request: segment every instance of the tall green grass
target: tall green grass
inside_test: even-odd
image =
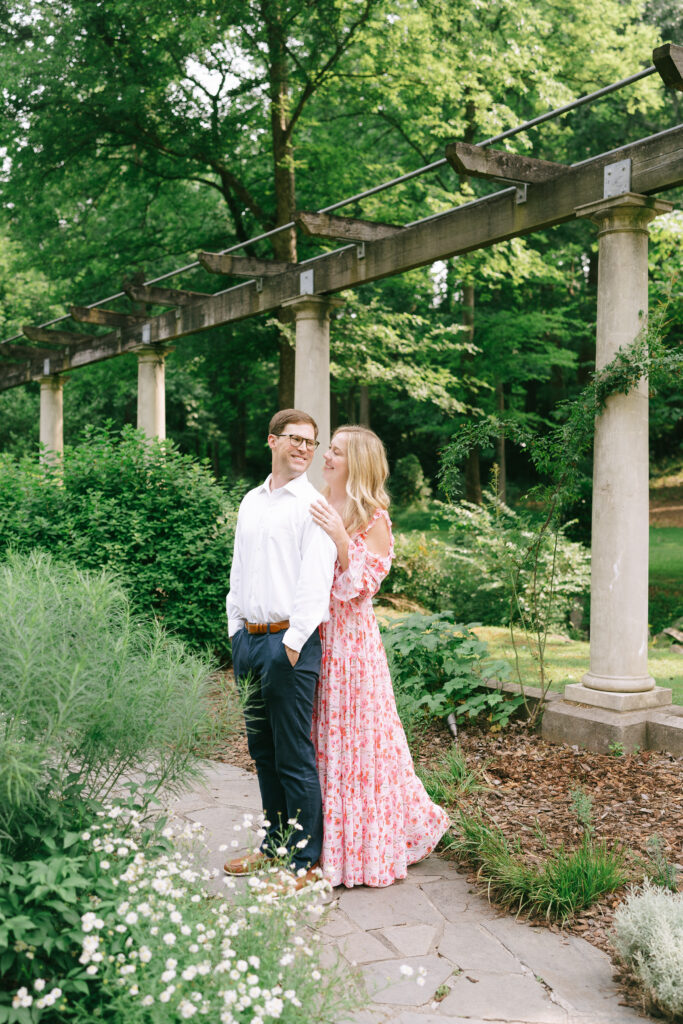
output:
[[[169,638],[157,624],[133,617],[125,591],[109,572],[82,572],[72,566],[58,564],[43,552],[25,556],[11,554],[0,567],[0,846],[21,832],[21,825],[58,793],[67,789],[101,800],[127,775],[133,775],[149,794],[164,786],[177,787],[200,770],[195,749],[209,727],[208,698],[212,665],[207,659],[190,653],[182,642]]]

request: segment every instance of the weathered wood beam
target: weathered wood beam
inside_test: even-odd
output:
[[[103,326],[111,326],[125,328],[148,320],[147,316],[118,312],[98,307],[90,307],[70,306],[69,311],[71,316],[75,321]]]
[[[528,185],[526,202],[516,204],[514,186],[400,230],[400,234],[368,244],[361,260],[355,245],[318,256],[301,266],[263,281],[260,291],[255,282],[245,282],[179,310],[168,311],[146,321],[144,328],[146,342],[161,344],[217,326],[274,310],[286,301],[301,296],[301,274],[305,272],[316,294],[332,293],[533,232],[574,219],[576,208],[604,196],[604,166],[627,159],[631,160],[631,191],[648,195],[683,185],[683,125],[573,166],[555,180]],[[67,355],[54,358],[51,373],[112,357],[139,348],[143,341],[143,326],[138,324],[73,347]],[[0,370],[0,391],[42,376],[42,361],[32,360],[29,367]]]
[[[229,254],[220,254],[201,251],[198,255],[199,263],[209,272],[219,274],[241,277],[255,277],[274,276],[293,269],[296,265],[288,262],[236,256]]]
[[[460,174],[487,179],[502,179],[508,181],[531,183],[548,182],[570,169],[568,165],[527,157],[498,150],[494,150],[456,141],[446,146],[446,157],[455,170]]]
[[[42,348],[13,343],[0,344],[0,358],[4,361],[25,361],[26,359],[45,358],[54,358],[56,354],[55,349]]]
[[[390,237],[395,235],[404,229],[400,226],[379,222],[307,211],[299,211],[295,216],[295,221],[308,236],[348,241],[369,242]]]
[[[95,340],[93,336],[71,332],[46,328],[30,325],[22,325],[22,333],[31,341],[58,348],[64,348],[76,343],[91,340]]]
[[[173,289],[155,286],[142,286],[126,280],[121,287],[132,301],[143,302],[151,304],[173,306],[185,306],[204,298],[210,297],[210,293]]]
[[[683,92],[683,46],[668,43],[654,49],[653,54],[653,62],[666,86]]]

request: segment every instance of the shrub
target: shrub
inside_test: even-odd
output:
[[[454,592],[458,594],[458,616],[492,625],[506,625],[510,622],[531,621],[545,629],[566,629],[574,603],[587,597],[590,586],[590,553],[583,545],[567,539],[562,528],[557,535],[557,544],[552,533],[546,535],[539,548],[537,563],[533,556],[538,533],[532,514],[514,511],[488,493],[485,505],[475,505],[464,502],[450,507],[451,532],[454,548],[448,567]]]
[[[415,708],[426,708],[433,716],[446,717],[452,712],[460,719],[485,714],[493,723],[506,724],[513,712],[523,701],[522,696],[511,696],[483,685],[483,680],[492,677],[502,679],[510,673],[508,662],[490,660],[486,643],[478,638],[469,627],[454,622],[451,611],[429,616],[415,614],[396,620],[381,630],[394,686],[412,701]]]
[[[452,597],[452,581],[448,571],[450,547],[436,538],[429,538],[426,534],[413,532],[403,534],[398,532],[395,537],[394,558],[390,572],[383,586],[383,592],[402,595],[431,610],[438,611],[453,604]]]
[[[178,451],[170,442],[152,441],[127,426],[118,437],[111,428],[91,431],[84,445],[64,450],[63,471],[0,454],[0,545],[23,551],[40,548],[87,569],[112,568],[126,585],[134,611],[155,616],[170,631],[197,646],[209,645],[221,655],[228,655],[225,603],[231,562],[238,493],[228,494],[214,481],[206,467]]]
[[[109,572],[89,573],[56,564],[48,554],[34,553],[27,557],[12,553],[0,568],[0,848],[20,847],[24,836],[35,834],[36,820],[44,821],[46,811],[64,792],[93,798],[106,795],[125,773],[136,771],[150,794],[163,785],[177,785],[198,771],[195,747],[207,726],[207,697],[212,666],[207,660],[187,651],[182,642],[168,638],[156,623],[140,621],[132,615],[126,593]]]
[[[115,804],[92,809],[73,834],[48,831],[45,860],[9,864],[0,858],[0,960],[4,966],[0,983],[0,1022],[24,1024],[37,1020],[83,1023],[97,1019],[112,1024],[179,1022],[194,1016],[235,1024],[273,1018],[287,1024],[340,1020],[355,1001],[341,966],[325,966],[325,984],[322,980],[319,936],[308,931],[324,909],[318,897],[324,883],[318,883],[295,901],[274,899],[264,894],[266,883],[257,877],[238,893],[232,880],[225,879],[226,898],[218,898],[206,889],[214,874],[202,867],[194,853],[201,836],[199,826],[187,827],[181,836],[166,828],[149,829],[136,809]]]
[[[618,956],[627,971],[639,986],[645,1010],[657,1009],[670,1020],[683,1021],[683,893],[673,893],[654,886],[646,880],[641,891],[634,890],[616,911],[612,941]]]
[[[397,460],[392,472],[390,487],[392,498],[397,505],[412,505],[424,506],[431,494],[431,489],[426,480],[418,458],[413,452]]]

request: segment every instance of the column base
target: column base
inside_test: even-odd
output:
[[[623,694],[628,693],[639,693],[651,691],[656,685],[654,678],[647,675],[640,677],[629,677],[603,676],[595,674],[589,671],[582,678],[581,682],[584,686],[593,691]]]
[[[576,746],[599,753],[613,753],[616,745],[625,753],[631,753],[638,749],[665,750],[675,756],[683,756],[683,708],[671,704],[633,710],[619,710],[573,702],[565,698],[547,706],[544,712],[541,732],[544,739],[553,742]],[[671,691],[664,690],[661,696],[670,695]],[[579,686],[573,686],[574,691],[584,690]]]
[[[579,704],[599,707],[609,710],[621,712],[658,708],[672,704],[672,690],[655,686],[653,679],[651,689],[629,692],[615,692],[593,688],[582,684],[570,684],[565,687],[564,700]]]

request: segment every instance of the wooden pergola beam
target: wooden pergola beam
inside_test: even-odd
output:
[[[48,347],[52,347],[60,349],[68,348],[70,345],[85,341],[96,340],[95,336],[46,328],[30,325],[22,325],[22,332],[30,341],[42,344]]]
[[[631,160],[631,191],[647,196],[683,185],[683,124],[672,129],[573,166],[554,180],[528,185],[526,202],[516,203],[514,186],[402,229],[398,234],[366,245],[362,260],[354,245],[308,260],[305,265],[262,280],[260,289],[254,281],[240,284],[179,310],[165,312],[144,322],[144,343],[166,345],[175,339],[256,315],[268,313],[302,294],[302,272],[316,295],[329,294],[527,234],[575,219],[577,208],[604,197],[604,170],[608,165]],[[138,323],[72,348],[67,356],[54,358],[52,372],[83,365],[139,348],[143,343],[143,325]],[[34,359],[27,371],[5,369],[0,375],[0,389],[6,389],[42,375],[42,364]]]
[[[653,62],[666,86],[683,92],[683,46],[668,43],[654,49],[653,54]]]
[[[76,322],[87,323],[102,326],[111,326],[125,328],[143,322],[149,319],[144,315],[138,315],[118,312],[98,307],[90,307],[70,306],[69,311],[71,316]]]
[[[278,275],[295,268],[295,264],[283,261],[267,260],[201,251],[198,255],[198,260],[204,269],[212,273],[240,277],[260,277]]]
[[[184,306],[189,305],[201,299],[210,297],[210,293],[190,291],[153,286],[138,285],[130,281],[124,281],[122,286],[123,290],[132,301],[141,302],[158,305],[175,306]]]
[[[446,146],[446,157],[457,173],[487,179],[498,179],[526,183],[541,183],[553,180],[570,169],[568,165],[532,158],[498,150],[493,150],[457,141]]]
[[[296,223],[307,235],[320,238],[348,241],[365,242],[371,242],[394,236],[404,229],[400,226],[390,224],[322,213],[305,211],[299,211],[295,216]]]
[[[48,358],[53,359],[57,354],[54,349],[29,346],[17,343],[5,343],[0,346],[0,359],[4,361],[23,361],[39,358]]]

